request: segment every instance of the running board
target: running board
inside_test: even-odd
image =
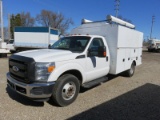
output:
[[[86,88],[90,88],[104,82],[108,80],[108,77],[103,77],[96,79],[86,83],[82,84],[82,87]]]

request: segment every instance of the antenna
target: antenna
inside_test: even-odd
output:
[[[115,10],[116,14],[115,12],[115,17],[118,17],[119,8],[120,4],[120,0],[115,0]]]
[[[152,23],[151,28],[150,39],[152,39],[153,26],[153,25],[155,21],[155,16],[153,14],[152,19]]]

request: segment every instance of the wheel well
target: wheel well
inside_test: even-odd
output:
[[[60,75],[59,77],[63,76],[65,74],[71,74],[77,77],[81,84],[82,84],[82,80],[83,80],[81,73],[77,70],[71,70],[67,71]]]

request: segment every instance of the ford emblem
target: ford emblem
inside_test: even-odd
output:
[[[14,66],[12,67],[13,71],[18,72],[19,70],[20,69],[16,66]]]

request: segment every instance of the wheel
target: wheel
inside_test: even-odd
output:
[[[0,53],[0,58],[2,58],[7,57],[7,53]]]
[[[149,50],[148,48],[148,52],[151,52],[150,48]]]
[[[160,53],[160,49],[158,49],[157,52]]]
[[[131,68],[130,69],[126,71],[126,76],[128,77],[132,77],[134,75],[135,69],[135,64],[134,61],[131,65]]]
[[[16,53],[20,52],[20,49],[16,49]]]
[[[10,53],[12,54],[16,53],[16,51],[12,51],[11,49]]]
[[[61,76],[57,81],[54,87],[53,92],[52,99],[60,106],[66,106],[72,103],[76,100],[77,97],[79,92],[80,86],[79,80],[75,76],[70,74],[66,74],[66,75]]]

